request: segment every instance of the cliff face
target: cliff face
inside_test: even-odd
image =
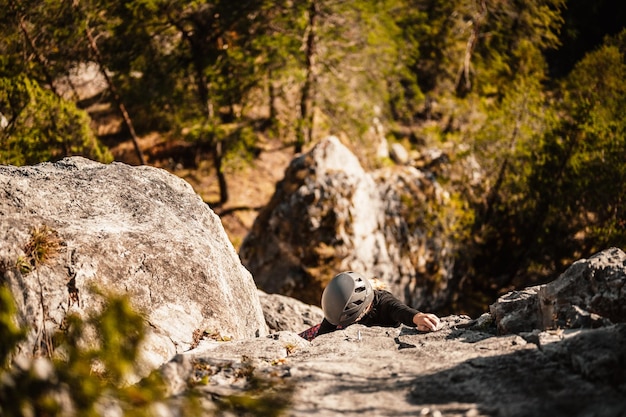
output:
[[[360,416],[564,416],[624,416],[626,411],[626,325],[621,314],[626,297],[626,253],[614,248],[577,262],[552,283],[507,294],[494,302],[490,312],[474,319],[464,316],[443,317],[443,330],[433,333],[422,333],[408,327],[388,328],[354,325],[307,342],[284,327],[264,338],[224,343],[204,341],[194,350],[178,356],[162,368],[172,395],[194,392],[205,398],[219,399],[205,402],[206,411],[224,415],[225,411],[245,414],[245,408],[236,408],[243,398],[264,399],[288,416]],[[316,313],[316,308],[293,301],[283,310],[284,322],[291,321],[299,332],[302,319]],[[554,311],[553,321],[540,319],[545,311]],[[273,304],[266,300],[265,306],[286,302],[282,296],[265,295],[278,298]],[[265,314],[275,316],[277,311],[269,310]],[[246,410],[252,413],[259,410],[252,407]],[[265,390],[258,391],[260,381]]]
[[[452,278],[454,244],[447,239],[441,214],[437,209],[446,205],[448,195],[433,178],[413,167],[401,166],[381,169],[372,173],[365,172],[354,155],[336,138],[330,137],[320,143],[308,153],[294,159],[286,170],[284,179],[277,184],[275,194],[259,215],[240,249],[240,256],[244,265],[250,270],[260,288],[270,293],[278,293],[294,297],[311,304],[318,304],[325,284],[337,273],[346,270],[355,270],[369,277],[377,277],[387,284],[388,289],[405,302],[417,308],[432,310],[443,304],[449,294],[448,282]],[[436,229],[439,233],[428,233]]]
[[[255,284],[249,272],[243,267],[218,218],[187,183],[163,170],[147,167],[133,167],[118,163],[104,165],[73,156],[54,164],[46,163],[30,167],[0,166],[0,258],[2,280],[8,283],[18,304],[21,323],[30,326],[31,332],[23,351],[34,352],[40,348],[38,343],[56,332],[70,312],[85,315],[100,308],[102,298],[92,290],[115,292],[128,295],[136,309],[145,314],[151,330],[144,352],[147,370],[157,367],[177,353],[187,350],[194,342],[194,330],[210,330],[238,338],[260,336],[267,332]],[[36,230],[45,231],[56,241],[57,252],[48,262],[35,265],[26,252]]]

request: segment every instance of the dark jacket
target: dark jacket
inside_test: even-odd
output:
[[[370,311],[360,320],[355,323],[367,326],[397,327],[403,324],[412,327],[416,327],[413,318],[419,311],[407,306],[395,297],[390,292],[383,290],[374,290],[374,297]],[[324,319],[321,324],[316,336],[337,330],[339,326],[336,326]]]

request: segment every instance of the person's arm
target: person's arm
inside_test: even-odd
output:
[[[317,333],[317,336],[335,331],[336,329],[337,331],[337,326],[334,325],[328,321],[324,318]]]
[[[381,295],[381,301],[384,305],[384,309],[390,314],[394,321],[413,327],[417,327],[418,330],[425,331],[433,331],[437,330],[440,324],[440,320],[436,315],[429,313],[423,313],[406,305],[393,296],[390,292],[384,291]]]
[[[416,326],[418,330],[425,331],[434,331],[439,330],[440,324],[440,319],[435,315],[431,313],[423,313],[419,312],[413,316],[413,322]]]

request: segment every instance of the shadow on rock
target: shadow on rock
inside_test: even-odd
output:
[[[393,397],[394,393],[409,389],[413,384],[412,378],[400,377],[392,373],[388,376],[372,376],[365,378],[349,374],[339,375],[341,382],[320,393],[325,400],[310,407],[299,405],[298,415],[306,414],[327,416],[350,415],[377,416],[416,416],[416,410],[412,408],[407,408],[403,411],[401,406],[402,400]],[[377,402],[365,401],[358,401],[364,397],[377,397]],[[333,373],[329,373],[321,378],[337,379],[338,375]],[[381,387],[394,387],[388,391],[381,390]]]
[[[602,329],[579,331],[557,342],[539,345],[539,349],[525,349],[502,355],[472,358],[449,369],[420,377],[412,381],[408,401],[413,404],[422,405],[427,414],[436,409],[444,415],[535,416],[626,416],[626,324]]]

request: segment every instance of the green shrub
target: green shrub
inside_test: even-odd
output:
[[[157,372],[136,384],[128,385],[129,380],[137,374],[135,367],[138,359],[140,344],[145,334],[144,318],[132,309],[127,297],[103,294],[104,306],[100,312],[92,314],[85,319],[73,314],[67,315],[54,336],[44,335],[46,343],[45,357],[20,352],[16,353],[19,344],[24,341],[28,330],[17,325],[16,308],[11,291],[4,285],[0,285],[0,407],[0,416],[60,416],[64,415],[93,416],[102,414],[102,408],[116,407],[128,416],[150,414],[152,406],[164,397],[164,386]],[[57,255],[62,242],[57,232],[45,225],[31,229],[29,241],[24,245],[24,254],[15,262],[13,267],[3,264],[1,271],[4,276],[12,268],[15,274],[39,274],[39,266],[46,264]]]
[[[15,308],[10,291],[5,287],[0,287],[0,338],[3,342],[0,349],[3,365],[0,369],[0,416],[26,416],[30,415],[63,416],[69,413],[79,416],[101,416],[103,408],[114,407],[122,411],[125,416],[151,415],[151,407],[164,398],[164,386],[159,375],[155,373],[136,384],[126,385],[126,379],[134,371],[139,345],[144,335],[144,319],[131,309],[128,298],[108,295],[104,310],[84,320],[74,315],[68,316],[62,330],[54,338],[54,359],[42,358],[25,358],[11,363],[8,359],[25,336],[25,330],[18,327],[15,320]],[[93,329],[88,333],[96,335],[96,346],[87,346],[83,338],[89,326]]]
[[[56,160],[66,156],[79,155],[101,162],[110,162],[114,159],[108,149],[99,142],[90,127],[90,119],[86,112],[77,108],[73,102],[65,101],[49,91],[42,88],[24,75],[12,78],[0,78],[0,111],[5,119],[0,130],[0,164],[23,165],[32,165],[40,162]]]

